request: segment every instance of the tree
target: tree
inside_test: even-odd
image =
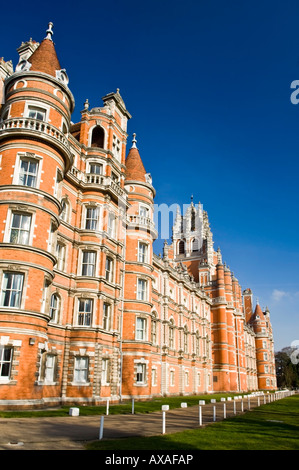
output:
[[[278,388],[295,388],[299,387],[299,365],[298,361],[293,361],[290,359],[294,357],[294,348],[283,348],[282,351],[275,353],[275,359],[277,380],[277,384]]]

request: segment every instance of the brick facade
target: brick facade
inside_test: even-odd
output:
[[[74,99],[68,85],[68,77],[57,58],[50,25],[46,37],[40,44],[30,40],[19,48],[20,60],[14,71],[10,62],[0,61],[0,79],[5,85],[5,97],[1,107],[0,138],[0,251],[0,408],[43,406],[68,403],[100,403],[108,398],[114,402],[133,397],[148,399],[154,396],[255,390],[276,388],[273,341],[269,311],[262,312],[258,304],[253,310],[251,289],[243,292],[236,278],[222,262],[220,250],[215,251],[206,213],[192,202],[185,215],[177,213],[171,246],[165,243],[162,256],[153,253],[153,242],[158,236],[154,221],[155,190],[142,162],[134,135],[131,149],[126,153],[127,123],[131,117],[118,90],[103,97],[103,105],[92,109],[85,102],[79,123],[71,123]]]

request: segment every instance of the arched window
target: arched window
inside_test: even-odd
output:
[[[199,250],[199,246],[198,239],[194,238],[192,241],[192,251],[195,252]]]
[[[104,131],[102,127],[100,126],[96,126],[93,130],[92,132],[91,147],[105,148],[104,147]]]
[[[180,254],[184,254],[185,250],[185,244],[183,240],[181,240],[178,245],[178,253]]]

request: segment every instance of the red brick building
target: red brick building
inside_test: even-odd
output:
[[[42,406],[67,403],[100,403],[107,398],[116,401],[133,397],[146,398],[163,395],[210,393],[217,391],[242,391],[276,388],[273,339],[269,312],[253,306],[250,288],[242,292],[238,281],[222,261],[220,250],[214,252],[213,239],[206,212],[192,202],[185,214],[177,213],[171,246],[165,243],[162,257],[153,254],[153,242],[158,236],[154,221],[154,203],[155,193],[150,174],[145,170],[134,137],[131,148],[126,153],[127,123],[131,117],[118,90],[103,97],[103,106],[90,109],[87,101],[77,124],[70,122],[75,102],[68,85],[69,80],[56,55],[50,23],[46,38],[40,44],[31,40],[19,46],[19,62],[14,70],[11,62],[0,61],[0,80],[3,91],[0,127],[0,289],[0,407]]]

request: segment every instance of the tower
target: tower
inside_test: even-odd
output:
[[[153,240],[157,235],[153,220],[153,205],[155,194],[150,174],[146,172],[137,147],[137,142],[134,134],[131,148],[126,159],[126,174],[125,185],[128,195],[127,227],[126,232],[126,255],[124,289],[123,343],[122,348],[124,373],[123,378],[123,393],[127,398],[134,393],[143,396],[150,393],[151,382],[150,378],[151,364],[151,337],[153,322],[152,284],[153,276]]]
[[[2,332],[0,346],[7,358],[13,355],[7,375],[15,380],[10,380],[7,391],[8,396],[13,383],[14,397],[33,398],[31,387],[38,382],[39,372],[43,367],[43,353],[48,345],[49,293],[54,277],[54,268],[57,261],[54,251],[54,239],[59,225],[61,186],[64,175],[72,165],[72,156],[67,137],[70,125],[70,117],[74,107],[74,99],[68,87],[68,78],[66,72],[61,68],[52,38],[52,24],[50,23],[46,38],[38,45],[30,43],[25,55],[23,46],[20,55],[20,60],[14,72],[9,70],[5,82],[5,95],[1,113],[1,189],[2,197],[1,212],[0,277],[1,293],[0,306],[2,321]],[[26,361],[18,362],[18,356],[21,349]],[[53,365],[53,380],[55,383],[57,369]],[[15,327],[22,324],[21,330]]]

